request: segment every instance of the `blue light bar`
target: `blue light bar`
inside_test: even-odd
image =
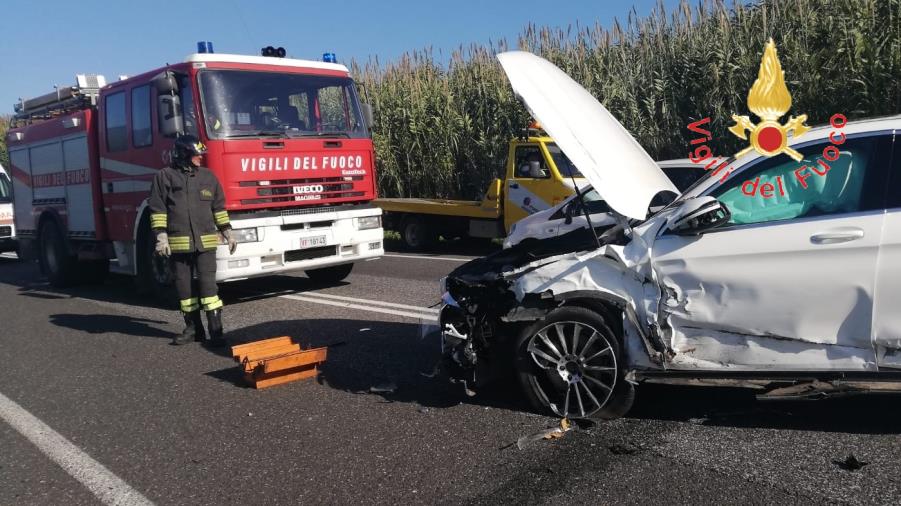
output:
[[[335,53],[327,52],[329,53],[323,53],[323,61],[329,63],[336,63],[337,61]]]
[[[214,53],[213,46],[212,42],[208,41],[197,41],[197,52],[202,54],[207,53]]]

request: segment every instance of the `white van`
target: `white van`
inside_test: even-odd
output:
[[[17,244],[14,221],[12,193],[12,185],[8,174],[1,164],[0,166],[0,253],[13,251],[17,251]]]

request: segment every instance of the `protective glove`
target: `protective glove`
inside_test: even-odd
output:
[[[169,257],[171,254],[171,250],[168,239],[168,236],[166,232],[158,232],[156,238],[156,243],[155,250],[156,254],[165,257]]]
[[[226,241],[228,245],[230,255],[233,255],[235,253],[237,246],[237,242],[232,236],[230,230],[232,229],[226,229],[221,231],[221,234]]]

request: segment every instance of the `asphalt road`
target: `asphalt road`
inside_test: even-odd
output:
[[[37,278],[35,266],[0,257],[0,396],[33,416],[31,440],[0,416],[0,504],[96,504],[96,486],[117,494],[116,483],[157,504],[542,503],[641,504],[751,503],[816,504],[837,502],[878,504],[901,503],[901,397],[887,396],[812,402],[764,403],[738,390],[640,387],[637,405],[626,418],[579,428],[556,440],[537,442],[520,451],[516,439],[557,425],[557,420],[525,412],[517,394],[502,386],[467,399],[458,388],[424,376],[437,361],[437,342],[421,339],[420,324],[434,319],[438,279],[459,264],[463,255],[431,257],[393,254],[358,266],[344,284],[320,286],[299,275],[222,284],[228,337],[235,343],[289,334],[305,345],[333,345],[319,379],[257,391],[242,386],[234,361],[197,345],[171,347],[168,340],[182,328],[178,312],[156,307],[135,296],[129,278],[113,277],[103,285],[56,290]],[[54,443],[36,444],[50,427],[64,443],[63,467],[47,456]],[[90,489],[82,483],[95,473],[83,465],[86,458],[108,474]],[[851,454],[869,464],[854,472],[838,464]]]

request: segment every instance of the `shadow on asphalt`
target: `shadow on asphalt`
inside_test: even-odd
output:
[[[328,358],[321,368],[318,381],[328,387],[360,395],[375,395],[387,402],[414,403],[423,407],[434,408],[448,407],[463,403],[517,410],[525,408],[507,386],[496,385],[487,389],[474,398],[465,397],[462,386],[451,384],[442,377],[429,378],[441,355],[437,341],[420,339],[419,324],[409,323],[338,319],[309,319],[273,321],[233,330],[228,335],[231,346],[286,335],[305,348],[329,346]],[[237,366],[207,373],[208,375],[243,388],[242,374]]]
[[[699,425],[750,428],[764,428],[866,434],[890,434],[901,433],[901,396],[886,394],[859,395],[850,397],[815,400],[757,400],[752,391],[742,389],[707,387],[692,387],[657,385],[643,385],[638,388],[635,405],[627,416],[631,418],[682,421]]]
[[[487,240],[467,239],[463,239],[441,240],[432,248],[423,251],[411,252],[404,244],[401,240],[386,238],[384,242],[386,252],[413,253],[425,255],[452,255],[475,256],[485,256],[503,249],[501,245]]]
[[[354,393],[379,396],[386,402],[415,403],[424,407],[445,407],[465,403],[515,410],[527,409],[515,384],[507,382],[486,386],[473,398],[465,396],[460,385],[453,385],[440,377],[428,378],[439,358],[438,343],[432,340],[420,340],[419,324],[338,319],[310,319],[274,321],[231,331],[228,335],[232,345],[289,334],[304,347],[330,346],[328,361],[323,366],[320,381],[330,387]],[[815,401],[758,401],[750,391],[740,389],[643,385],[638,388],[636,403],[627,418],[675,421],[710,426],[788,429],[869,434],[901,433],[901,395],[875,395]],[[37,279],[36,268],[17,269],[13,275],[5,277],[4,282],[19,286],[19,295],[49,300],[76,297],[143,306],[156,306],[152,301],[135,293],[131,277],[111,275],[104,285],[84,285],[59,290]],[[227,304],[319,289],[327,286],[304,277],[274,276],[220,285],[220,293]],[[50,318],[55,325],[91,333],[115,332],[149,337],[172,338],[172,334],[149,326],[161,322],[119,315],[95,316],[55,314]],[[238,366],[207,373],[227,383],[244,386]],[[0,267],[15,267],[16,259],[0,259]],[[209,349],[219,355],[230,356],[227,349]]]
[[[36,266],[33,273],[28,267],[14,277],[2,281],[18,287],[19,294],[26,297],[49,300],[56,299],[79,298],[97,301],[119,303],[139,307],[145,307],[177,311],[176,301],[160,301],[148,295],[139,294],[135,288],[134,280],[129,276],[110,274],[103,283],[83,284],[62,288],[50,286],[48,282],[40,278]],[[219,284],[219,295],[226,304],[237,303],[270,298],[292,293],[300,293],[322,289],[347,285],[347,282],[329,283],[318,282],[302,276],[276,275],[263,278],[255,278]]]
[[[152,324],[161,325],[169,322],[119,315],[102,315],[54,314],[49,317],[51,323],[58,326],[92,334],[115,333],[138,336],[171,339],[175,334],[150,326]]]
[[[420,338],[419,325],[411,323],[367,321],[342,319],[308,319],[271,322],[234,330],[228,335],[232,345],[285,335],[292,336],[303,348],[329,346],[329,353],[318,380],[328,387],[360,395],[376,395],[386,402],[410,403],[429,408],[445,408],[462,403],[508,410],[529,410],[514,381],[498,381],[481,389],[475,397],[467,397],[460,385],[452,384],[441,376],[429,378],[441,355],[436,341]],[[660,385],[643,385],[638,388],[636,403],[626,418],[683,422],[707,426],[781,429],[868,434],[901,433],[901,396],[876,395],[809,401],[758,401],[750,390],[706,387],[679,387]],[[238,366],[207,374],[240,387],[244,384]]]

